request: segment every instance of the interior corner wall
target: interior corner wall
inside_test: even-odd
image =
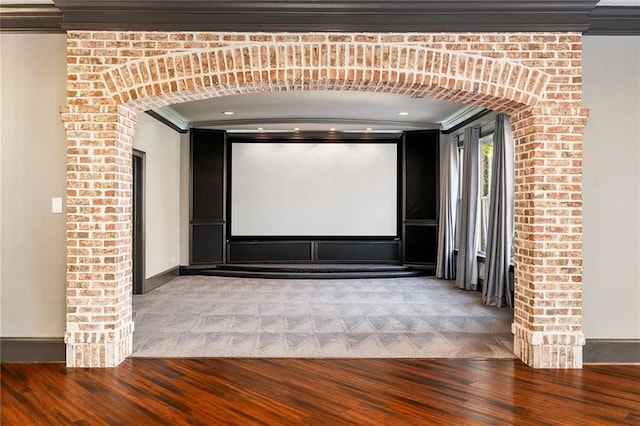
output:
[[[583,103],[590,111],[584,137],[583,164],[583,320],[585,337],[592,339],[640,339],[640,37],[587,36],[583,38]]]
[[[66,36],[58,34],[17,34],[1,33],[0,38],[0,176],[1,217],[0,222],[1,247],[0,260],[1,337],[63,337],[65,329],[66,218],[64,213],[52,213],[52,197],[63,198],[63,211],[66,187],[66,137],[58,108],[66,103]]]
[[[135,149],[145,152],[145,277],[149,278],[164,272],[180,264],[181,249],[181,134],[172,129],[145,113],[140,112],[133,145]]]

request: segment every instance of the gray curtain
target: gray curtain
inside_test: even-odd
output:
[[[514,145],[509,118],[501,113],[496,119],[494,141],[489,213],[485,271],[485,278],[483,284],[483,302],[488,305],[500,307],[506,306],[513,307],[509,276],[511,258],[513,231],[514,191]]]
[[[451,279],[455,278],[455,266],[454,259],[455,239],[456,209],[458,189],[458,136],[448,136],[443,144],[441,160],[441,175],[439,213],[438,248],[436,275],[438,278]]]
[[[456,271],[456,285],[460,288],[468,290],[476,290],[478,283],[477,257],[479,233],[479,211],[480,205],[479,182],[479,146],[480,126],[473,126],[465,129],[463,149],[463,172],[462,199],[459,212],[460,218],[460,234],[459,247]]]

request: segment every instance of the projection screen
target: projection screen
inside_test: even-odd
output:
[[[334,236],[347,237],[370,236],[397,236],[397,192],[398,188],[397,153],[397,143],[233,143],[231,147],[231,236],[293,236]]]

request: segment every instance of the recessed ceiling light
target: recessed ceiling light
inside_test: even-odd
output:
[[[297,131],[296,132],[300,130],[300,128],[296,128],[298,127],[294,128],[293,127],[293,131]]]
[[[337,129],[335,128],[331,127],[333,128],[328,129],[333,132],[334,131]]]
[[[223,111],[223,114],[226,115],[234,115],[234,112],[232,111]]]
[[[397,113],[399,114],[397,115],[404,116],[409,115],[409,112],[405,111],[401,111]]]
[[[373,129],[369,127],[369,128],[366,129],[367,132],[369,132],[373,130]]]
[[[257,130],[261,132],[264,131],[264,128],[260,127],[257,129]]]

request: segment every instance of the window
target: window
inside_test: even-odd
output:
[[[480,138],[480,177],[479,181],[480,185],[480,242],[479,252],[486,252],[488,236],[489,208],[491,196],[491,182],[494,144],[493,139],[493,133]]]
[[[459,249],[460,241],[461,213],[460,215],[462,198],[463,178],[464,151],[462,138],[458,137],[458,171],[457,181],[458,183],[457,187],[456,212],[457,212],[455,228],[455,249]]]
[[[476,229],[479,240],[478,253],[486,253],[488,236],[489,209],[491,197],[491,182],[493,159],[493,150],[494,146],[493,135],[493,129],[490,133],[481,135],[479,142],[479,165],[478,169],[479,177],[478,181],[480,204],[478,207],[479,223],[479,229]],[[459,136],[458,147],[458,176],[457,174],[458,187],[457,200],[456,198],[457,213],[455,233],[455,248],[459,250],[460,240],[461,216],[460,211],[462,200],[464,154],[463,138]]]
[[[452,169],[449,177],[452,188],[458,182],[458,193],[453,192],[451,200],[457,207],[454,235],[456,252],[464,254],[455,261],[464,271],[463,285],[473,287],[472,278],[466,273],[487,257],[488,241],[497,238],[507,238],[514,242],[509,230],[503,227],[514,219],[504,216],[511,213],[511,208],[507,203],[513,203],[513,194],[502,193],[502,187],[495,193],[496,189],[491,187],[497,183],[506,184],[505,190],[513,191],[511,182],[502,182],[505,178],[513,179],[513,159],[498,158],[498,155],[513,154],[513,142],[510,131],[505,130],[504,137],[505,148],[503,152],[493,141],[496,136],[494,123],[487,123],[483,126],[477,125],[465,128],[463,133],[451,137],[448,149],[452,149],[457,146],[457,151],[448,153],[458,156],[458,170]],[[498,243],[494,254],[500,257],[507,257],[510,253],[501,251],[503,246],[508,245],[508,239]],[[496,235],[489,234],[489,225],[491,220],[496,220]],[[471,143],[460,144],[462,138],[472,137]],[[500,203],[494,212],[489,212],[496,200]],[[499,180],[493,181],[493,175],[500,172]],[[494,171],[494,154],[499,162]],[[511,245],[511,257],[513,262],[513,244]],[[479,274],[485,274],[480,269]],[[468,164],[464,164],[466,158]],[[495,218],[490,214],[496,214]],[[460,210],[463,205],[464,211]]]

